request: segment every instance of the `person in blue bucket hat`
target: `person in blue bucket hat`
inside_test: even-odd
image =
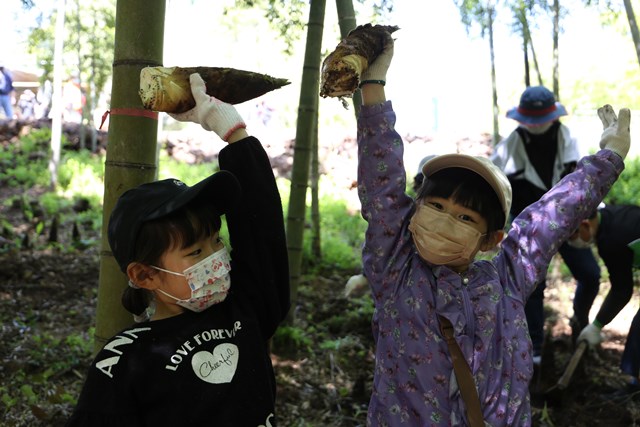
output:
[[[522,93],[519,105],[510,109],[507,113],[506,117],[513,119],[528,128],[542,126],[540,129],[548,129],[547,124],[550,127],[552,123],[561,117],[567,115],[567,111],[561,103],[556,101],[552,92],[543,86],[530,86]]]
[[[560,122],[560,118],[567,115],[567,111],[550,90],[543,86],[530,86],[525,89],[520,98],[519,105],[510,109],[505,116],[518,122],[518,126],[505,138],[496,145],[491,159],[507,176],[513,188],[513,201],[510,213],[511,218],[515,218],[523,209],[535,202],[566,175],[574,170],[577,162],[581,157],[577,140],[572,136],[568,127]],[[573,305],[574,314],[571,320],[572,333],[574,342],[581,330],[589,324],[589,311],[599,289],[600,269],[591,249],[573,248],[565,242],[558,251],[577,282]],[[543,279],[536,287],[526,304],[525,311],[533,346],[533,363],[540,366],[544,337],[544,291],[546,284]]]

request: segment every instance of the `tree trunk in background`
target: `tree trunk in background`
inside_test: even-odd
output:
[[[311,167],[311,177],[310,181],[311,191],[311,229],[312,231],[311,252],[314,259],[319,261],[322,257],[321,242],[321,219],[319,205],[319,150],[317,121],[318,110],[316,111],[315,130],[313,134],[312,155],[310,169]],[[340,27],[341,37],[345,38],[348,34],[356,25],[354,8],[351,0],[336,0],[338,19]],[[358,116],[361,103],[360,91],[356,91],[353,96],[353,101],[355,116]]]
[[[525,35],[523,33],[523,46],[524,68],[524,78],[525,86],[528,87],[531,85],[530,80],[530,71],[528,53],[528,41]]]
[[[640,65],[640,35],[634,13],[632,5],[630,0],[623,0],[629,24],[631,34],[638,59]]]
[[[311,188],[311,218],[312,230],[311,253],[315,261],[319,261],[322,259],[321,240],[321,219],[319,205],[319,155],[318,132],[318,115],[316,114],[312,143],[311,176],[310,182]]]
[[[81,92],[81,100],[82,98],[82,68],[83,60],[82,62],[81,43],[80,36],[82,32],[81,21],[81,15],[80,0],[76,0],[76,29],[78,41],[77,46],[78,72],[78,86]],[[81,101],[81,111],[79,141],[79,146],[81,150],[84,150],[86,146],[85,125],[85,120],[89,115],[89,104]]]
[[[560,102],[559,91],[559,42],[560,20],[560,7],[559,0],[554,0],[553,5],[554,18],[553,21],[553,91],[556,101]]]
[[[120,270],[111,252],[107,237],[107,227],[110,214],[119,196],[128,189],[157,178],[157,156],[156,152],[158,123],[156,114],[144,109],[138,94],[140,70],[146,66],[162,66],[165,13],[165,0],[154,1],[151,8],[147,0],[118,0],[116,10],[116,24],[112,87],[108,138],[109,142],[106,156],[100,270],[95,339],[95,350],[100,349],[110,337],[133,322],[132,315],[123,308],[120,301],[122,293],[127,284],[127,278]],[[144,21],[144,31],[139,25]]]
[[[339,27],[340,27],[341,38],[346,38],[349,32],[357,26],[356,18],[352,0],[336,0],[336,4],[337,10]],[[357,89],[352,98],[353,102],[355,117],[358,117],[361,105],[361,93]]]
[[[49,162],[50,182],[51,189],[55,190],[58,180],[58,171],[60,159],[62,131],[62,93],[63,55],[64,40],[65,30],[64,26],[65,20],[65,0],[57,0],[57,11],[55,31],[54,52],[54,59],[52,100],[52,108],[50,116],[52,120],[51,137],[51,150],[52,154]]]
[[[523,26],[525,34],[526,39],[531,50],[532,58],[534,63],[534,67],[538,76],[538,83],[540,86],[544,86],[543,80],[537,59],[530,31],[527,19],[525,14],[523,17]]]
[[[499,124],[499,110],[497,92],[496,70],[495,63],[495,58],[493,26],[493,21],[495,10],[493,6],[489,3],[488,8],[488,28],[490,51],[491,72],[492,88],[493,114],[493,141],[494,145],[500,141]]]
[[[301,84],[291,181],[291,186],[286,228],[290,274],[291,302],[294,307],[289,313],[289,321],[295,312],[298,288],[301,274],[306,205],[306,192],[309,179],[310,153],[317,120],[319,92],[319,74],[321,62],[321,52],[326,0],[312,0],[310,5],[306,45]]]

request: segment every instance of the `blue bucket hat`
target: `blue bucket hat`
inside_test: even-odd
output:
[[[511,109],[506,113],[506,117],[513,119],[522,124],[529,125],[541,125],[555,120],[562,116],[567,115],[567,111],[563,105],[556,101],[552,92],[543,86],[530,86],[522,93],[519,105]]]

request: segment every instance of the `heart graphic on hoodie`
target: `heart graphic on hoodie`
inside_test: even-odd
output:
[[[214,384],[230,383],[235,373],[237,367],[239,355],[239,350],[236,345],[228,343],[219,344],[212,352],[205,351],[201,351],[195,354],[191,361],[192,367],[196,375],[204,381]]]

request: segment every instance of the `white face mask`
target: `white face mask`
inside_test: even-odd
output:
[[[192,311],[199,312],[215,304],[222,302],[227,296],[230,285],[230,257],[225,247],[220,250],[215,252],[209,256],[180,273],[153,266],[152,267],[158,270],[172,274],[185,277],[191,290],[191,297],[187,299],[180,299],[175,297],[160,289],[157,290],[167,296],[175,300],[176,304]]]
[[[480,239],[484,235],[471,226],[460,222],[449,214],[440,211],[427,205],[420,205],[413,216],[408,227],[412,234],[414,242],[421,257],[432,264],[441,265],[465,263],[470,263],[479,247]]]
[[[591,247],[591,246],[594,242],[594,237],[592,232],[591,231],[591,227],[589,227],[589,233],[590,237],[588,241],[583,240],[580,236],[580,233],[576,238],[572,239],[569,239],[567,242],[569,245],[575,248],[582,249],[586,249]]]
[[[541,125],[528,125],[522,124],[520,125],[530,133],[534,135],[539,135],[544,133],[548,130],[550,129],[553,124],[553,122],[549,122]]]

